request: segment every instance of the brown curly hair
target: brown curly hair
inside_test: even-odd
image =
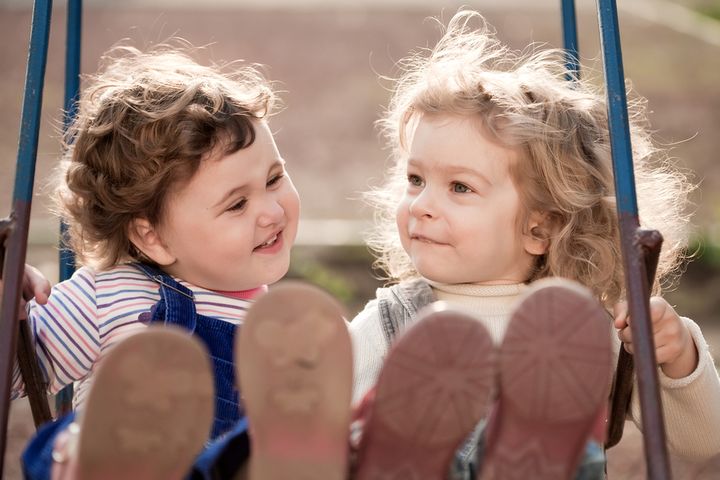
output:
[[[399,281],[418,275],[401,245],[395,222],[395,209],[407,185],[406,164],[409,135],[422,114],[448,114],[477,118],[500,144],[520,149],[524,155],[510,166],[510,172],[519,192],[523,210],[518,217],[518,228],[521,232],[531,212],[542,212],[553,228],[529,233],[549,240],[548,252],[537,259],[534,271],[528,273],[527,282],[549,276],[562,276],[583,283],[608,305],[617,301],[623,293],[623,272],[614,191],[606,102],[603,92],[586,81],[568,81],[564,53],[558,49],[535,52],[513,52],[499,42],[481,15],[474,11],[460,10],[449,23],[446,32],[434,49],[417,52],[401,62],[402,74],[395,82],[393,97],[384,117],[378,122],[393,152],[393,165],[384,186],[368,193],[367,198],[376,208],[376,227],[367,240],[378,257],[376,264],[387,272],[389,279]],[[642,101],[636,101],[629,105],[636,181],[642,224],[659,230],[665,239],[657,276],[664,278],[675,269],[685,246],[689,184],[685,175],[672,166],[666,154],[653,146],[646,124]]]
[[[145,53],[129,46],[118,46],[106,53],[99,73],[85,78],[87,83],[78,102],[78,113],[65,138],[66,154],[61,165],[55,197],[58,212],[69,227],[65,244],[75,252],[80,263],[103,269],[125,261],[147,260],[130,242],[127,231],[132,219],[144,218],[155,225],[161,220],[166,199],[193,176],[203,159],[212,154],[229,154],[252,145],[256,136],[253,122],[272,114],[276,94],[256,66],[231,64],[204,66],[191,59],[191,49],[180,41],[162,44]]]

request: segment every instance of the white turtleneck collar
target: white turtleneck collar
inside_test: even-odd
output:
[[[431,281],[426,279],[428,283],[434,290],[456,295],[478,297],[516,297],[527,289],[528,285],[523,283],[491,285],[481,284],[448,284]]]
[[[458,307],[478,317],[487,329],[496,344],[501,342],[513,311],[519,299],[529,286],[521,283],[515,284],[491,285],[469,284],[445,284],[426,280],[431,287],[437,299],[444,301],[453,306]]]

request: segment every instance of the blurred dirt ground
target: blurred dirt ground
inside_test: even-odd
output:
[[[431,45],[440,33],[427,16],[451,16],[460,2],[426,2],[376,2],[365,8],[363,2],[314,2],[301,8],[272,7],[251,1],[253,8],[227,7],[193,8],[189,2],[173,2],[182,8],[134,7],[131,2],[87,1],[84,19],[83,72],[94,72],[101,53],[125,37],[140,48],[178,34],[196,46],[208,45],[198,56],[216,61],[242,59],[267,65],[267,76],[277,81],[287,108],[271,122],[302,198],[304,219],[370,219],[370,212],[357,202],[358,195],[380,179],[387,153],[381,149],[373,124],[388,99],[386,86],[377,75],[394,75],[393,64],[414,47]],[[720,46],[635,15],[625,14],[620,9],[625,70],[636,91],[648,98],[651,123],[682,165],[695,171],[698,183],[696,224],[703,233],[720,237],[720,164],[717,157],[717,132],[720,127]],[[0,0],[0,101],[4,110],[0,120],[0,215],[9,210],[14,174],[30,19],[27,2]],[[64,2],[54,10],[38,159],[33,231],[42,230],[50,218],[43,188],[58,156],[57,128],[63,93],[64,33]],[[562,43],[560,16],[555,1],[506,1],[461,2],[479,8],[497,29],[499,38],[517,49],[531,42],[542,42],[558,48]],[[670,298],[680,312],[699,321],[716,352],[720,352],[720,280],[715,273],[691,268]],[[622,444],[610,451],[610,479],[645,478],[640,434],[630,425]],[[21,449],[33,432],[27,402],[17,401],[11,409],[5,479],[21,479],[18,460]],[[594,2],[578,2],[580,44],[583,61],[598,68],[599,47]],[[674,479],[720,479],[720,459],[700,465],[673,458]],[[31,245],[28,258],[55,279],[56,260],[51,248]]]

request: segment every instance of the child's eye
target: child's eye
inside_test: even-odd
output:
[[[276,184],[285,176],[284,173],[280,173],[282,174],[275,175],[269,179],[266,185],[268,186],[272,186]]]
[[[232,212],[239,211],[243,209],[246,205],[247,204],[247,200],[246,198],[242,198],[227,209],[227,211]]]
[[[454,182],[452,185],[453,192],[456,193],[467,193],[471,191],[471,189],[467,186],[463,184],[458,182]]]
[[[411,174],[409,175],[408,176],[408,182],[412,185],[418,187],[422,187],[423,185],[423,181],[421,177],[417,175]]]

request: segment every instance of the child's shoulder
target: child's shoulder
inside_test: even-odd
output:
[[[152,280],[136,266],[132,264],[119,264],[103,270],[94,270],[88,267],[87,267],[93,274],[97,281],[107,281],[119,278],[125,278],[135,280],[149,281],[152,282]]]
[[[429,284],[423,278],[405,280],[390,286],[378,288],[374,299],[370,300],[362,311],[356,316],[351,325],[361,319],[372,319],[384,322],[413,317],[417,311],[434,301],[434,294]]]
[[[138,286],[145,285],[149,287],[155,287],[155,283],[136,267],[131,264],[120,264],[109,268],[100,270],[90,266],[83,266],[77,269],[70,278],[59,283],[55,288],[61,290],[70,289],[74,290],[77,289],[93,291],[131,284]]]
[[[425,304],[431,302],[433,298],[432,290],[427,281],[421,278],[412,278],[387,287],[380,288],[376,290],[376,300],[380,302],[388,302],[399,303],[413,310],[420,308]]]

